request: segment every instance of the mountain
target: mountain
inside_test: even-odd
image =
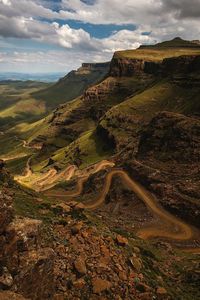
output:
[[[59,80],[56,84],[48,88],[38,92],[32,94],[37,99],[38,99],[50,102],[51,104],[57,102],[63,103],[69,101],[81,95],[84,91],[87,88],[91,85],[95,84],[103,79],[108,72],[109,68],[109,63],[83,63],[81,67],[77,71],[72,71],[64,77]]]
[[[168,48],[164,49],[156,44],[149,49],[142,49],[117,52],[112,59],[108,76],[101,82],[88,88],[81,97],[59,107],[35,129],[29,137],[28,142],[31,147],[40,149],[32,159],[32,169],[38,172],[47,172],[52,168],[59,170],[65,169],[68,165],[73,164],[80,168],[86,167],[103,159],[114,157],[120,161],[122,166],[128,160],[133,160],[137,158],[138,148],[142,132],[155,116],[163,111],[188,115],[188,122],[194,122],[194,127],[198,125],[198,115],[200,111],[199,100],[200,87],[199,82],[200,48],[177,47],[173,48],[174,40],[167,42]],[[151,163],[158,165],[158,170],[164,168],[166,164],[170,165],[168,152],[160,150],[162,156],[156,155]],[[180,149],[173,158],[176,162],[178,174],[190,163],[180,153]],[[198,214],[192,219],[192,213],[196,209],[198,194],[196,189],[197,197],[195,195],[188,204],[192,201],[194,207],[191,213],[187,208],[186,216],[192,222],[197,223]],[[183,199],[187,206],[187,195],[180,193],[180,206]],[[172,130],[172,135],[167,135],[169,144],[174,139]],[[193,162],[193,169],[197,170],[198,160]],[[168,159],[166,163],[162,161],[168,154]],[[187,178],[191,178],[190,171]],[[189,43],[180,41],[185,45]],[[177,178],[176,172],[173,178]],[[34,134],[39,130],[39,134]],[[177,160],[180,155],[181,159]]]
[[[18,262],[23,263],[14,269],[13,262],[9,265],[9,259],[3,261],[2,279],[6,275],[14,280],[3,289],[13,290],[27,298],[36,299],[48,299],[47,294],[69,299],[184,299],[199,299],[199,258],[199,254],[200,178],[200,47],[197,41],[185,41],[179,38],[150,46],[143,46],[138,49],[115,52],[109,64],[84,64],[80,69],[69,74],[57,83],[39,91],[30,92],[33,98],[39,101],[50,101],[52,110],[41,118],[29,123],[20,123],[3,133],[0,138],[2,155],[0,181],[4,191],[2,198],[5,203],[7,191],[13,191],[12,197],[14,218],[20,219],[23,226],[15,226],[28,232],[25,239],[20,243],[27,252],[26,258],[23,251],[17,252]],[[30,233],[26,217],[42,220],[41,231],[37,228]],[[11,247],[8,240],[3,239],[5,249],[14,249],[10,252],[14,258],[16,249]],[[41,266],[45,284],[41,285],[37,266]],[[9,236],[9,224],[5,224],[4,237]],[[32,269],[27,269],[29,264],[27,258],[31,258]],[[14,181],[7,172],[6,167],[13,173]],[[36,248],[35,242],[40,231],[41,235]],[[59,100],[62,93],[64,103]],[[13,219],[8,218],[9,223],[13,223]],[[49,254],[54,252],[54,258]],[[42,250],[45,255],[40,256]]]
[[[188,48],[194,48],[198,49],[200,46],[200,42],[199,40],[195,40],[191,41],[183,40],[182,38],[178,37],[177,37],[172,40],[168,41],[166,41],[162,42],[155,45],[149,45],[145,46],[143,44],[140,48],[140,49],[153,48],[183,48],[181,49]]]
[[[24,167],[24,163],[26,159],[26,154],[32,150],[20,147],[23,145],[22,140],[27,138],[32,132],[41,132],[38,128],[48,114],[60,104],[74,97],[80,96],[83,91],[90,85],[102,79],[108,71],[109,63],[102,63],[92,64],[86,63],[76,71],[74,71],[62,78],[55,84],[44,83],[32,81],[15,81],[5,80],[0,82],[0,89],[1,93],[0,100],[0,119],[1,131],[0,142],[1,146],[0,153],[1,157],[20,157],[19,167]]]
[[[14,81],[18,80],[23,81],[35,81],[44,82],[48,83],[55,82],[65,74],[63,73],[41,73],[25,73],[7,72],[2,72],[4,73],[0,73],[0,81],[11,80],[9,81]]]

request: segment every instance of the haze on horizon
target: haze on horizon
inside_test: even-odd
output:
[[[78,67],[81,63],[86,61],[90,62],[105,61],[110,60],[114,51],[119,50],[136,48],[142,44],[150,44],[180,36],[185,39],[200,39],[200,0],[188,0],[126,0],[122,5],[120,0],[7,0],[0,0],[0,72],[44,72],[65,72]]]

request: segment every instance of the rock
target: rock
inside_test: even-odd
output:
[[[78,289],[82,289],[86,284],[85,280],[81,278],[73,282],[73,286]]]
[[[53,207],[60,209],[58,208],[62,209],[63,213],[70,213],[71,211],[71,207],[68,205],[64,203],[61,203]]]
[[[143,292],[145,293],[141,293],[140,296],[140,300],[151,300],[155,298],[152,297],[152,293],[148,292]]]
[[[151,288],[147,285],[144,283],[139,282],[139,283],[136,284],[136,289],[141,292],[142,292],[142,293],[151,291]]]
[[[35,249],[37,247],[37,243],[39,243],[40,235],[40,230],[42,223],[43,222],[39,220],[35,220],[27,218],[15,218],[15,220],[8,226],[6,231],[7,235],[10,239],[15,236],[15,240],[11,249],[10,247],[10,251],[14,250],[15,247],[19,251],[26,251]]]
[[[71,227],[71,231],[73,235],[78,234],[82,228],[83,226],[83,224],[84,223],[80,222],[75,225]]]
[[[127,280],[127,276],[125,272],[123,271],[119,271],[118,275],[119,277],[122,281],[126,281]]]
[[[129,245],[128,244],[128,239],[124,237],[120,236],[122,235],[117,235],[116,240],[118,244],[118,245],[123,246]]]
[[[158,287],[156,291],[157,294],[160,295],[166,295],[167,294],[167,290],[166,289],[162,287]]]
[[[87,272],[87,270],[86,265],[84,260],[80,257],[81,258],[79,258],[74,262],[74,266],[77,272],[81,275],[85,275]]]
[[[110,282],[106,280],[104,280],[100,278],[95,278],[92,280],[93,292],[93,293],[98,294],[102,292],[103,291],[110,289],[112,285],[111,282]]]
[[[140,254],[140,249],[137,247],[133,247],[133,251],[137,254]]]
[[[0,170],[1,170],[5,167],[5,163],[4,160],[0,159]]]
[[[30,300],[30,297],[29,299],[25,298],[22,296],[13,292],[7,291],[0,291],[0,300]]]
[[[200,120],[197,118],[193,118],[185,116],[184,115],[166,111],[164,111],[159,113],[153,118],[144,131],[141,135],[138,152],[140,158],[147,157],[151,156],[157,159],[161,157],[161,152],[165,154],[165,160],[168,159],[175,160],[181,162],[199,162],[200,158],[200,140],[199,136],[200,124]],[[171,132],[171,128],[173,129]]]
[[[6,227],[10,224],[13,218],[13,214],[12,199],[6,195],[2,194],[0,196],[0,234],[4,232],[2,231],[5,231]]]
[[[12,286],[13,282],[13,279],[11,274],[9,273],[7,268],[5,266],[3,269],[2,275],[0,277],[0,288],[6,288],[6,289]]]
[[[67,202],[68,206],[72,207],[73,208],[78,204],[80,204],[76,201],[72,201],[74,200]]]
[[[26,297],[32,299],[51,299],[54,293],[54,265],[55,255],[54,251],[50,248],[41,248],[41,249],[30,251],[22,256],[21,257],[21,261],[19,267],[20,273],[15,276],[15,280],[14,282],[18,288],[18,292],[23,294]]]
[[[135,270],[139,272],[141,270],[142,266],[141,260],[135,257],[130,258],[129,260],[131,264],[134,268]]]

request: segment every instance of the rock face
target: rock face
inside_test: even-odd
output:
[[[174,159],[180,162],[200,162],[200,120],[188,117],[183,115],[170,112],[162,112],[152,119],[146,130],[142,134],[139,146],[139,157],[144,157],[151,156],[165,160]]]
[[[12,195],[10,195],[8,190],[2,190],[0,197],[0,222],[1,226],[0,237],[0,288],[3,290],[12,290],[24,296],[25,298],[38,300],[43,299],[52,299],[54,292],[54,279],[53,275],[54,253],[52,249],[48,248],[43,248],[41,245],[40,231],[41,227],[41,221],[34,220],[26,218],[14,218],[14,211],[12,205]],[[23,297],[4,291],[1,299],[24,299]]]
[[[192,72],[196,72],[200,70],[200,56],[194,56],[190,55],[192,56],[183,56],[171,58],[164,59],[162,65],[162,71],[163,75],[168,75],[176,73],[187,74]]]
[[[109,75],[115,77],[130,77],[136,75],[136,76],[140,75],[151,74],[156,76],[160,76],[164,77],[173,74],[181,73],[185,73],[185,74],[198,71],[200,66],[200,56],[196,55],[185,55],[177,57],[167,58],[158,62],[154,61],[148,61],[148,59],[142,59],[124,58],[118,57],[115,54],[111,62]]]
[[[114,57],[111,62],[110,71],[110,76],[117,77],[127,76],[127,77],[140,74],[141,73],[144,71],[145,63],[145,61],[144,60],[134,59],[116,58]]]

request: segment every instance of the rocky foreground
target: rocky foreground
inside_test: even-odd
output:
[[[51,223],[43,223],[39,220],[21,217],[16,215],[13,201],[14,196],[12,183],[8,184],[1,181],[8,175],[3,167],[1,171],[0,218],[1,231],[0,248],[0,299],[4,300],[11,299],[21,300],[26,299],[36,300],[47,299],[53,299],[57,300],[68,299],[147,299],[196,299],[197,288],[199,277],[197,257],[188,254],[183,255],[173,249],[169,244],[162,242],[147,243],[137,238],[132,234],[116,228],[114,229],[102,223],[101,218],[97,215],[88,212],[84,209],[84,205],[74,201],[63,203],[52,204],[49,208],[54,216]],[[193,298],[182,298],[185,293]]]

